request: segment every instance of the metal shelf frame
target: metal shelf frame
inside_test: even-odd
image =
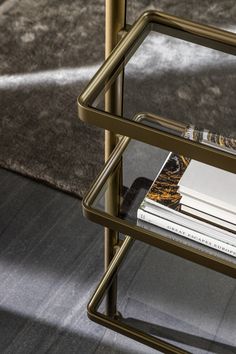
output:
[[[125,256],[136,238],[180,256],[233,277],[236,277],[236,266],[224,261],[220,261],[211,256],[185,246],[181,247],[174,242],[164,240],[161,236],[157,237],[155,242],[152,232],[141,232],[138,227],[132,227],[117,217],[121,201],[122,163],[122,158],[120,154],[129,142],[129,138],[119,138],[117,134],[125,135],[140,141],[179,153],[226,170],[236,173],[236,159],[235,155],[193,142],[172,134],[140,124],[139,119],[130,120],[122,118],[123,104],[123,70],[125,63],[124,59],[141,40],[145,37],[148,27],[157,25],[160,32],[195,43],[231,54],[236,55],[236,35],[219,29],[199,24],[156,11],[145,12],[135,23],[132,27],[126,24],[126,0],[106,0],[106,19],[105,62],[78,99],[79,119],[106,129],[105,136],[105,168],[96,181],[83,201],[84,214],[92,220],[105,225],[104,248],[104,255],[105,273],[94,294],[88,306],[88,316],[94,321],[147,345],[166,353],[173,353],[178,354],[187,352],[164,341],[143,332],[124,323],[121,319],[116,307],[117,297],[117,276],[119,268]],[[91,206],[99,191],[101,186],[106,180],[115,163],[116,169],[113,178],[106,193],[105,201],[107,213],[98,212]],[[119,69],[119,75],[109,88],[105,95],[105,111],[101,111],[91,106],[94,99],[106,84],[112,74]],[[98,312],[98,307],[106,293],[106,310],[104,314]],[[119,236],[119,231],[128,234],[122,242]]]
[[[122,117],[122,75],[120,75],[116,81],[107,92],[105,102],[106,106],[104,111],[97,109],[92,106],[94,99],[101,93],[111,79],[112,75],[120,70],[125,66],[127,60],[132,54],[134,50],[146,36],[153,26],[157,26],[157,32],[164,33],[174,37],[231,54],[236,56],[236,34],[232,33],[212,27],[185,20],[180,18],[156,11],[149,11],[142,14],[139,18],[119,42],[78,99],[78,109],[80,119],[84,121],[98,126],[114,133],[108,137],[118,134],[125,135],[152,145],[175,152],[214,166],[220,168],[236,173],[236,155],[221,151],[209,146],[198,143],[139,123]],[[112,140],[112,146],[115,147],[114,140]]]
[[[228,259],[221,258],[218,256],[219,252],[215,255],[210,253],[208,246],[202,247],[204,249],[195,248],[190,245],[181,243],[173,239],[168,238],[160,233],[153,232],[134,224],[127,220],[120,217],[120,208],[116,214],[111,213],[109,209],[105,207],[104,210],[96,206],[97,197],[102,195],[103,187],[106,184],[107,188],[103,193],[103,195],[106,195],[110,183],[115,178],[122,159],[122,157],[127,148],[131,138],[123,137],[112,152],[104,167],[91,187],[88,193],[83,200],[82,205],[84,215],[90,220],[113,230],[116,230],[123,234],[126,234],[141,241],[196,263],[207,267],[217,271],[233,278],[236,278],[236,263],[232,262],[232,257],[228,256]],[[141,114],[134,118],[137,121],[143,118]]]
[[[188,352],[168,343],[168,342],[157,338],[141,330],[135,328],[128,324],[123,321],[121,314],[117,314],[111,317],[105,315],[98,310],[99,306],[106,294],[109,290],[117,276],[118,271],[124,260],[131,248],[134,241],[130,236],[126,236],[122,244],[117,253],[112,260],[107,270],[98,285],[87,307],[88,311],[88,317],[93,321],[115,331],[119,333],[127,336],[146,345],[163,352],[167,354],[188,354]]]

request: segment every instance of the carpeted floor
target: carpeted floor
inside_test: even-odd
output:
[[[82,197],[103,163],[103,131],[82,123],[77,118],[76,98],[103,60],[104,44],[104,1],[69,0],[66,3],[60,0],[54,1],[5,0],[0,2],[0,141],[0,166],[7,168],[46,182],[56,187]],[[212,65],[207,68],[195,63],[195,78],[190,71],[184,72],[186,66],[179,67],[182,61],[181,57],[173,51],[170,43],[165,42],[167,58],[171,55],[172,61],[163,59],[158,63],[161,75],[149,75],[147,80],[136,81],[132,69],[126,85],[128,93],[130,85],[141,87],[135,101],[144,104],[150,102],[153,112],[158,104],[160,114],[171,116],[176,113],[181,118],[183,112],[190,117],[192,122],[196,123],[196,114],[192,118],[192,112],[204,112],[204,120],[207,120],[210,113],[224,124],[229,132],[235,132],[235,122],[232,118],[236,103],[234,97],[236,63],[232,60],[228,63],[223,60],[216,68]],[[220,1],[183,1],[174,2],[170,0],[151,1],[145,0],[128,0],[128,22],[132,22],[145,9],[156,8],[170,13],[219,26],[234,31],[236,8],[234,0]],[[140,70],[144,70],[147,59],[149,68],[154,63],[149,54],[152,49],[153,41],[146,45]],[[132,112],[133,96],[128,94],[126,112]],[[150,89],[157,78],[160,87],[155,92]],[[215,57],[209,56],[208,62],[214,63]],[[194,84],[197,75],[200,83]],[[214,127],[214,121],[210,121],[210,126]],[[189,86],[194,88],[190,95]],[[139,111],[143,107],[135,106]],[[217,103],[220,108],[216,110]],[[219,89],[220,82],[223,86]]]
[[[2,166],[47,182],[57,187],[81,196],[85,191],[101,165],[103,158],[103,132],[93,127],[81,123],[77,117],[76,98],[85,84],[95,71],[96,67],[103,57],[103,1],[95,2],[77,1],[31,1],[23,0],[15,3],[0,19],[0,35],[1,49],[0,60],[1,74],[0,83],[1,95],[0,162]],[[94,37],[96,37],[96,48],[94,51]]]

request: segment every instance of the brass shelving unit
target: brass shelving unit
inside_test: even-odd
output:
[[[236,260],[229,256],[221,257],[220,252],[208,252],[207,247],[197,248],[191,243],[184,244],[175,239],[145,229],[120,216],[120,211],[122,204],[122,157],[132,138],[143,142],[152,145],[185,155],[208,164],[236,173],[236,155],[186,139],[181,135],[162,128],[167,126],[173,128],[178,132],[182,129],[182,125],[164,118],[147,113],[139,113],[132,119],[124,119],[123,114],[123,94],[124,72],[125,66],[137,48],[150,31],[155,31],[232,55],[236,55],[236,35],[222,30],[202,25],[156,11],[145,12],[132,26],[126,25],[126,0],[106,0],[106,60],[89,84],[78,99],[79,118],[86,122],[91,123],[108,130],[105,136],[105,156],[106,164],[83,201],[83,208],[85,216],[91,220],[105,226],[105,273],[94,294],[88,306],[88,314],[91,319],[103,325],[161,351],[165,353],[187,353],[185,351],[172,345],[167,342],[136,329],[124,323],[116,308],[117,284],[116,279],[118,270],[134,239],[138,239],[153,246],[157,247],[232,277],[236,279]],[[95,108],[94,102],[100,94],[105,97],[105,109]],[[100,313],[98,308],[106,293],[106,314]],[[104,208],[98,208],[96,201],[99,195],[103,196]],[[119,236],[119,232],[128,236],[122,240]],[[122,137],[116,134],[126,135]]]

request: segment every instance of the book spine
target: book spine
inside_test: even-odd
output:
[[[161,204],[157,205],[148,201],[144,201],[141,205],[140,209],[151,214],[156,215],[162,218],[169,220],[175,224],[177,224],[187,228],[188,229],[193,230],[210,237],[221,241],[224,236],[224,242],[234,246],[236,246],[236,234],[231,231],[221,229],[222,228],[198,219],[192,215],[191,216],[182,212],[177,212],[174,210],[169,208],[168,213],[169,215],[173,214],[173,217],[171,216],[164,215],[163,211],[166,211]],[[178,219],[181,217],[181,221],[176,220],[179,213]]]
[[[236,257],[236,247],[225,243],[225,242],[215,239],[188,228],[175,223],[157,216],[149,213],[141,209],[138,209],[137,217],[142,220],[172,232],[199,243],[225,253],[231,256]]]

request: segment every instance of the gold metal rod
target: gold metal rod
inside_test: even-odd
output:
[[[88,310],[90,311],[94,311],[100,304],[103,298],[104,292],[106,291],[107,287],[107,283],[109,283],[114,275],[114,273],[118,271],[118,269],[123,261],[126,254],[132,245],[134,241],[135,240],[128,236],[126,236],[119,250],[115,256],[114,256],[112,261],[111,261],[107,271],[105,273],[95,292],[88,305]],[[121,254],[123,255],[121,258]]]
[[[125,27],[126,19],[126,0],[106,0],[105,46],[105,57],[108,57],[118,42],[118,33]],[[122,114],[123,98],[123,81],[121,77],[113,84],[105,95],[105,110],[110,113],[115,114]],[[106,207],[113,215],[117,215],[120,201],[120,188],[119,175],[121,172],[118,167],[116,174],[109,183],[109,187],[106,194],[106,200],[105,198]],[[104,243],[104,262],[105,270],[107,269],[114,255],[115,246],[118,244],[119,240],[118,232],[105,228]],[[108,315],[113,316],[116,314],[117,280],[118,279],[114,279],[113,284],[109,290],[107,296],[106,311]],[[105,133],[105,160],[106,162],[117,143],[117,139],[116,134],[106,130]]]
[[[126,0],[106,0],[106,10],[105,49],[105,59],[109,56],[116,45],[118,41],[118,33],[125,27],[126,21]],[[106,94],[105,97],[105,110],[111,113],[117,114],[121,114],[122,108],[122,82],[115,82]],[[116,145],[117,141],[115,134],[109,131],[105,131],[105,162],[108,158]]]
[[[99,312],[98,313],[98,308],[105,295],[106,292],[117,273],[124,260],[134,241],[130,236],[126,236],[124,241],[122,245],[116,255],[111,262],[107,270],[103,276],[94,293],[87,307],[88,315],[90,319],[119,333],[123,334],[144,344],[156,349],[160,350],[164,353],[169,354],[185,354],[190,353],[169,343],[146,333],[123,322],[118,318],[111,318]]]

